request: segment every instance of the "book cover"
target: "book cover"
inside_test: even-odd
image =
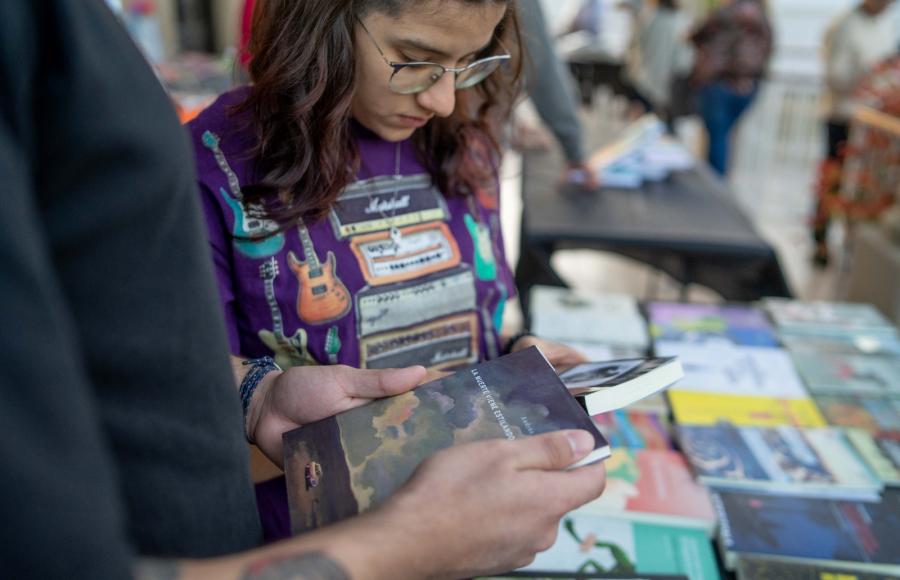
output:
[[[900,340],[896,337],[877,337],[865,335],[861,336],[815,336],[784,334],[779,337],[783,346],[792,353],[803,354],[819,354],[826,353],[849,354],[875,354],[900,356]]]
[[[695,481],[689,466],[681,453],[669,450],[658,450],[617,448],[612,450],[611,456],[607,461],[607,482],[605,491],[600,497],[577,509],[575,513],[583,513],[621,518],[648,523],[697,528],[712,536],[716,523],[716,517],[709,496],[708,489]]]
[[[781,348],[746,346],[720,347],[712,348],[699,344],[665,341],[658,341],[655,346],[656,355],[666,357],[677,356],[681,362],[685,375],[676,390],[733,395],[800,399],[807,398],[808,394],[787,352]]]
[[[536,286],[531,289],[530,302],[530,328],[539,336],[552,340],[569,340],[645,349],[650,345],[647,326],[634,297],[622,294],[586,292],[566,288],[546,286]]]
[[[526,567],[523,571],[624,573],[637,574],[682,574],[693,580],[716,580],[720,578],[712,545],[704,531],[693,529],[646,524],[620,519],[574,513],[570,513],[561,520],[556,542],[549,550],[539,553],[533,563]]]
[[[646,306],[651,325],[651,335],[654,340],[690,342],[708,345],[720,344],[771,347],[780,346],[774,332],[765,315],[760,309],[744,305],[714,305],[653,302]]]
[[[558,367],[559,376],[571,393],[582,401],[589,414],[593,415],[621,408],[658,393],[664,390],[683,377],[683,373],[679,360],[674,357],[662,358],[618,360],[577,364],[570,367]]]
[[[596,450],[578,464],[593,462],[608,457],[610,448],[590,419],[561,382],[552,367],[535,346],[422,385],[407,393],[378,400],[318,422],[308,424],[284,434],[285,469],[293,532],[298,533],[323,526],[364,511],[382,502],[402,485],[425,458],[440,450],[456,444],[495,438],[512,439],[563,429],[586,429],[595,436]]]
[[[762,302],[765,309],[769,314],[780,332],[807,334],[819,336],[832,335],[850,335],[897,336],[897,330],[892,323],[873,306],[868,304],[815,301],[797,301],[780,298],[766,298]]]
[[[801,428],[782,426],[770,428],[750,427],[736,427],[729,423],[720,423],[713,426],[697,426],[681,425],[676,429],[682,449],[701,483],[720,488],[752,490],[811,497],[866,499],[877,501],[882,485],[869,468],[858,456],[840,428]]]
[[[658,450],[675,449],[671,437],[671,425],[666,414],[653,412],[634,411],[629,408],[595,415],[591,418],[612,448],[623,447],[634,449],[654,449]]]
[[[897,580],[898,576],[874,572],[869,572],[855,567],[839,566],[826,562],[794,563],[772,558],[742,555],[738,557],[736,571],[738,580]]]
[[[574,573],[554,572],[550,573],[538,572],[518,571],[499,576],[491,576],[477,577],[472,580],[510,580],[526,578],[537,580],[689,580],[688,576],[680,575],[638,574],[620,574]]]
[[[882,431],[900,431],[900,397],[895,397],[872,395],[836,394],[820,394],[812,396],[825,417],[830,424],[843,427],[856,427],[865,429],[871,432]]]
[[[885,489],[880,503],[868,502],[853,502],[720,491],[711,493],[719,517],[720,527],[720,541],[726,551],[726,565],[734,567],[737,553],[860,563],[868,568],[900,573],[900,543],[896,540],[900,532],[900,490]]]
[[[699,393],[684,391],[670,390],[667,394],[676,422],[681,424],[700,425],[713,425],[720,421],[725,421],[740,425],[767,427],[782,425],[792,425],[800,427],[820,427],[829,425],[811,398],[793,399]]]
[[[863,429],[855,428],[847,428],[845,432],[848,439],[861,457],[880,480],[887,486],[900,487],[900,432],[878,432],[873,435]]]
[[[817,354],[794,354],[793,359],[799,372],[812,394],[843,394],[900,395],[900,357],[885,355],[844,354],[833,353],[821,353]]]

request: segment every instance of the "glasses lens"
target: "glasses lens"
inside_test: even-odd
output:
[[[495,59],[478,64],[460,73],[456,80],[456,88],[467,88],[477,84],[482,81],[498,68],[502,61],[501,59]]]
[[[395,72],[391,79],[390,84],[393,91],[403,94],[410,94],[424,91],[436,83],[444,73],[444,69],[435,65],[424,64],[422,65],[412,65],[406,66]]]

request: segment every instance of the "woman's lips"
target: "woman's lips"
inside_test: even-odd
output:
[[[400,122],[405,126],[409,127],[418,128],[422,127],[427,123],[429,119],[425,119],[416,117],[412,117],[403,115],[399,115]]]

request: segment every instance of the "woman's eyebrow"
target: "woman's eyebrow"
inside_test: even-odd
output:
[[[424,41],[412,38],[402,38],[397,40],[398,43],[407,45],[420,50],[425,51],[443,58],[452,58],[452,56],[445,51],[441,49],[431,45]],[[469,56],[477,54],[488,48],[492,42],[490,40],[486,45],[476,50],[471,52],[463,56]]]

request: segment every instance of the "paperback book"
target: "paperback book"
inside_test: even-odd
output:
[[[627,449],[612,449],[612,455],[607,461],[607,481],[605,491],[600,497],[577,509],[575,513],[582,513],[628,519],[633,521],[663,525],[701,529],[711,537],[715,531],[716,519],[707,488],[695,481],[689,466],[681,453],[669,450]]]
[[[530,295],[530,328],[538,335],[551,340],[596,343],[645,350],[650,345],[646,323],[639,309],[636,299],[630,295],[606,293],[592,293],[552,286],[534,286]]]
[[[655,346],[656,355],[666,357],[677,356],[681,361],[685,376],[678,386],[677,390],[730,395],[801,399],[807,398],[808,394],[799,377],[787,352],[780,348],[749,346],[732,346],[712,348],[699,344],[665,341],[658,341]]]
[[[653,302],[646,306],[651,325],[651,335],[655,341],[691,342],[711,346],[720,345],[733,346],[737,345],[769,347],[779,346],[775,333],[766,316],[760,309],[745,305],[714,305]]]
[[[793,358],[797,368],[811,393],[816,394],[860,394],[900,396],[900,357],[881,355],[823,353],[819,354],[794,354]]]
[[[736,427],[728,423],[720,423],[713,426],[678,425],[677,431],[682,450],[693,467],[699,482],[715,488],[819,498],[877,501],[883,485],[857,453],[840,428],[814,428],[804,429],[788,426],[770,428],[748,427]]]
[[[656,394],[666,389],[683,377],[682,367],[678,359],[674,357],[667,358],[633,359],[577,364],[569,367],[558,367],[559,377],[568,388],[572,395],[578,397],[590,415],[622,408],[633,403]]]
[[[666,414],[653,412],[634,411],[630,408],[597,414],[592,417],[593,421],[613,449],[622,447],[634,449],[672,450],[674,446],[671,437],[671,425]]]
[[[885,489],[880,503],[840,501],[719,491],[711,494],[719,517],[721,546],[727,568],[734,569],[738,554],[777,556],[790,561],[831,560],[845,564],[854,564],[867,571],[900,574],[900,494],[900,490]]]
[[[869,336],[891,338],[897,336],[897,328],[873,306],[868,304],[815,301],[797,301],[780,298],[765,298],[762,303],[781,333],[804,334],[816,336]]]
[[[661,526],[573,512],[565,516],[560,523],[556,542],[549,550],[539,553],[533,563],[522,571],[549,572],[583,572],[643,574],[666,574],[685,575],[691,580],[718,580],[720,576],[711,542],[704,531],[695,529]]]
[[[739,396],[723,394],[712,394],[673,390],[669,390],[668,395],[673,414],[677,423],[689,425],[712,425],[724,421],[743,426],[772,427],[782,425],[791,425],[799,427],[822,427],[828,425],[815,402],[809,397],[796,399],[752,396]]]
[[[862,429],[854,428],[849,428],[845,430],[847,438],[858,452],[860,456],[883,484],[887,486],[900,487],[900,432],[880,432],[872,434]]]
[[[829,353],[842,354],[863,354],[900,356],[900,341],[897,337],[853,336],[815,336],[784,334],[779,337],[783,346],[793,354],[825,354]]]
[[[608,458],[611,449],[591,420],[562,383],[553,368],[535,346],[432,381],[401,395],[383,398],[284,434],[285,469],[292,526],[295,534],[327,525],[369,509],[382,502],[402,485],[425,458],[440,450],[457,444],[488,439],[512,439],[563,429],[583,429],[593,433],[596,442],[594,451],[571,468]]]
[[[746,556],[738,556],[736,570],[737,580],[897,580],[898,577],[892,574],[868,572],[853,566],[839,566],[830,562],[804,563],[793,563],[770,557]]]
[[[872,432],[883,431],[900,431],[900,397],[851,394],[827,394],[812,396],[830,425],[846,427],[858,427]]]

